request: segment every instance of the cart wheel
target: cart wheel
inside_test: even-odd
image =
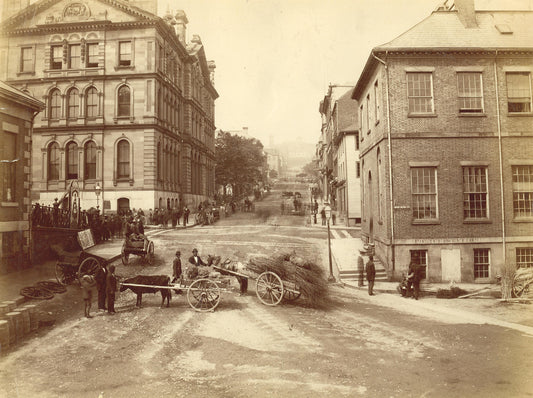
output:
[[[60,265],[58,261],[55,266],[55,273],[56,279],[60,284],[64,286],[68,285],[71,281],[70,279],[71,279],[65,272],[64,266]]]
[[[78,270],[78,279],[80,279],[85,275],[90,275],[94,276],[100,267],[100,263],[99,262],[96,258],[92,257],[89,257],[82,261]]]
[[[121,258],[123,265],[128,265],[129,255],[129,253],[126,253],[125,247],[123,246],[121,250]]]
[[[512,290],[513,296],[518,298],[525,294],[527,295],[529,288],[529,284],[526,283],[526,280],[522,279],[515,279],[513,282]]]
[[[147,253],[145,256],[145,258],[147,262],[149,265],[153,265],[155,256],[154,253],[154,244],[151,240],[148,245]]]
[[[63,284],[60,284],[56,282],[50,281],[40,281],[35,284],[36,287],[43,289],[43,288],[53,293],[64,293],[68,290],[67,289]]]
[[[257,296],[262,303],[269,306],[274,306],[280,303],[284,295],[284,290],[283,283],[280,277],[276,274],[270,271],[266,271],[259,276],[256,283],[256,292]]]
[[[287,301],[294,301],[298,299],[301,295],[301,293],[298,288],[297,286],[296,289],[297,290],[284,290],[284,294],[283,299]]]
[[[220,288],[216,283],[208,279],[197,279],[189,287],[187,293],[187,299],[191,307],[197,311],[204,312],[213,311],[218,305],[220,301]]]
[[[33,286],[29,287],[25,287],[21,289],[20,290],[20,295],[32,299],[50,299],[54,297],[53,293],[48,290],[47,289]]]

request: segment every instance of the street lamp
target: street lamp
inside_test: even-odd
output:
[[[95,192],[97,200],[97,210],[99,210],[99,197],[101,193],[102,189],[98,182],[96,182],[95,187]]]
[[[329,271],[330,273],[328,278],[328,282],[335,282],[335,277],[333,276],[332,267],[332,258],[331,249],[330,228],[330,222],[332,211],[331,207],[327,203],[324,209],[327,221],[328,241],[328,245],[329,267]]]

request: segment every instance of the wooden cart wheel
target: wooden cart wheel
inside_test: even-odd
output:
[[[46,300],[54,298],[54,294],[48,290],[47,289],[34,286],[30,286],[32,287],[24,287],[20,290],[19,294],[23,296],[32,299],[46,299]]]
[[[521,297],[525,292],[526,296],[529,289],[529,284],[523,279],[515,278],[513,282],[512,291],[514,297]]]
[[[220,288],[214,281],[207,279],[197,279],[189,287],[187,293],[187,300],[192,308],[199,312],[204,312],[213,311],[218,305],[220,301]]]
[[[90,275],[94,276],[100,267],[100,263],[99,262],[95,257],[89,257],[85,259],[84,259],[80,265],[78,271],[78,279],[80,279],[85,275]]]
[[[70,283],[69,279],[71,279],[65,272],[64,266],[60,265],[60,263],[56,261],[55,269],[55,273],[56,279],[61,285],[65,286],[69,284]]]
[[[283,283],[280,277],[276,274],[272,272],[267,271],[258,276],[256,284],[256,292],[257,296],[262,303],[269,306],[274,306],[280,303],[284,295],[284,290]]]
[[[153,265],[155,256],[154,253],[154,244],[151,240],[148,245],[147,253],[145,256],[145,258],[147,262],[149,265]]]
[[[289,290],[285,289],[283,299],[287,301],[294,301],[298,299],[301,295],[301,293],[298,288],[297,286],[295,290]]]

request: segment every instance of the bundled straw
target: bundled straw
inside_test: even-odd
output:
[[[307,298],[311,306],[316,306],[322,302],[326,295],[327,291],[327,282],[324,277],[322,268],[313,262],[301,258],[293,254],[283,254],[270,258],[258,257],[250,259],[246,268],[249,271],[258,274],[268,271],[275,273],[285,282],[294,283],[301,294]]]

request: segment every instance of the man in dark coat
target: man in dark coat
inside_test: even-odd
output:
[[[409,283],[408,292],[409,296],[412,292],[414,298],[418,301],[420,290],[420,282],[422,278],[422,273],[421,266],[411,262],[409,266],[408,277],[408,285]]]
[[[105,264],[98,269],[95,275],[96,283],[98,294],[98,309],[105,312],[106,306],[105,307],[106,300],[106,281],[108,272]]]
[[[198,251],[195,247],[192,252],[193,254],[189,259],[189,263],[190,263],[197,266],[206,266],[206,265],[203,261],[198,255]]]
[[[364,260],[363,256],[367,254],[364,250],[360,249],[359,251],[359,255],[357,261],[358,279],[358,286],[363,288],[364,284],[364,271],[365,267]]]
[[[114,304],[115,300],[115,296],[118,286],[118,282],[117,278],[115,274],[115,265],[110,265],[108,273],[106,279],[106,292],[108,304],[107,309],[108,309],[108,313],[112,315],[115,314]]]
[[[374,295],[373,291],[375,276],[376,271],[375,270],[375,266],[373,260],[373,256],[369,254],[369,259],[366,265],[366,275],[368,283],[368,294],[370,295]]]

